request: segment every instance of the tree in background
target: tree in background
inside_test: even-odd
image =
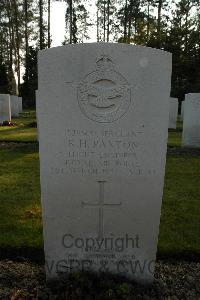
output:
[[[96,0],[96,14],[93,20],[91,21],[89,6],[93,0],[66,0],[67,7],[66,12],[66,35],[64,43],[81,43],[86,41],[89,37],[89,30],[91,25],[96,30],[97,42],[106,42],[115,41],[159,48],[173,53],[172,95],[183,99],[186,92],[200,92],[200,4],[199,0],[109,0]],[[50,23],[50,14],[51,0],[0,0],[0,91],[12,94],[23,93],[23,101],[28,105],[34,105],[34,89],[37,89],[37,51],[51,46]],[[24,73],[23,79],[24,83],[22,84],[22,73]]]
[[[51,2],[52,1],[48,0],[48,48],[52,47],[51,46],[51,32],[50,34],[51,28],[51,24],[50,20],[51,16]]]
[[[44,0],[39,0],[39,49],[42,50],[46,48],[45,35],[46,27],[44,23],[44,16],[43,18],[44,10]]]
[[[35,92],[38,88],[38,84],[37,67],[37,57],[38,49],[30,46],[28,50],[25,73],[23,77],[24,82],[21,87],[21,92],[23,99],[23,103],[25,107],[31,107],[35,106]]]
[[[2,61],[0,58],[0,93],[4,94],[5,93],[9,93],[8,86],[9,86],[8,83],[9,83],[8,80],[8,74],[6,66]]]
[[[192,91],[195,92],[199,91],[200,87],[200,82],[199,78],[200,70],[200,40],[198,16],[198,11],[196,15],[193,11],[193,9],[196,5],[196,1],[181,0],[176,6],[175,11],[175,15],[171,22],[171,26],[165,47],[165,49],[173,53],[173,62],[172,85],[172,95],[183,99],[185,94]]]
[[[36,16],[38,11],[38,3],[34,0],[2,0],[0,3],[0,41],[1,39],[0,48],[0,55],[1,65],[5,66],[6,71],[8,80],[7,81],[7,87],[4,87],[5,91],[11,94],[19,94],[20,90],[21,80],[21,72],[22,68],[26,68],[28,55],[29,43],[36,44],[38,39],[38,29],[37,20],[38,20]],[[17,84],[15,79],[15,78],[17,78]]]
[[[92,25],[89,22],[89,15],[85,5],[84,5],[86,1],[76,0],[67,0],[67,5],[65,17],[66,27],[66,33],[65,40],[62,44],[71,43],[69,44],[76,43],[80,43],[89,38],[88,33],[88,27]]]
[[[103,1],[99,0],[96,2],[97,16],[96,22],[97,30],[97,41],[108,42],[112,41],[116,38],[116,34],[118,26],[117,21],[118,21],[116,17],[117,9],[117,1],[115,0],[105,0]]]

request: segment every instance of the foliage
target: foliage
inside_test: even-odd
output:
[[[65,40],[62,44],[71,43],[82,43],[85,39],[89,39],[88,32],[88,28],[91,24],[89,22],[89,14],[84,4],[87,1],[79,0],[67,0],[67,7],[65,16],[66,28],[66,35]]]
[[[9,92],[8,87],[8,74],[6,66],[4,63],[0,62],[0,93],[5,94]]]
[[[70,43],[81,43],[87,41],[89,37],[90,28],[93,28],[91,32],[95,30],[97,42],[122,42],[159,48],[173,53],[172,96],[177,97],[182,101],[186,92],[200,92],[200,4],[199,0],[180,0],[176,1],[170,0],[126,0],[122,1],[118,0],[95,1],[96,9],[95,14],[91,14],[90,7],[92,0],[66,0],[66,35],[63,44]],[[50,28],[50,9],[52,0],[11,0],[13,1],[2,0],[0,3],[0,75],[1,81],[0,88],[0,92],[8,92],[12,94],[22,93],[24,103],[28,106],[34,105],[35,98],[34,91],[37,87],[37,73],[36,69],[37,63],[37,51],[49,47],[51,43]],[[21,73],[25,68],[25,74],[23,77],[24,82],[21,87]]]
[[[35,92],[38,88],[37,66],[37,55],[38,51],[37,47],[35,50],[33,47],[29,47],[28,50],[27,54],[26,63],[25,73],[23,77],[24,81],[24,82],[21,87],[21,92],[23,99],[23,103],[25,107],[34,107],[35,105]]]

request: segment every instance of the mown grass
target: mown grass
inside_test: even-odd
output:
[[[42,227],[41,216],[40,199],[39,176],[39,169],[38,150],[35,145],[28,145],[25,147],[13,147],[0,150],[0,184],[1,182],[0,194],[0,247],[41,247],[42,243]]]
[[[35,128],[29,127],[32,123],[36,121],[36,114],[34,110],[25,110],[21,115],[20,113],[20,117],[12,119],[13,126],[7,127],[9,126],[4,126],[0,127],[0,141],[15,142],[33,142],[37,141],[37,129]]]
[[[182,122],[180,119],[180,117],[178,117],[177,121],[176,130],[172,129],[169,129],[168,138],[168,146],[178,147],[181,146],[182,134],[183,123]]]
[[[42,249],[43,245],[42,236],[42,228],[40,198],[38,150],[37,145],[28,145],[21,147],[12,147],[0,150],[0,168],[1,172],[0,177],[1,186],[0,193],[0,233],[0,248],[9,248],[30,247]],[[163,254],[200,253],[200,219],[199,221],[200,209],[199,203],[200,195],[200,187],[199,183],[200,173],[200,158],[184,156],[180,157],[174,157],[172,156],[167,158],[167,162],[164,193],[161,220],[159,240],[159,254]]]
[[[159,241],[159,253],[185,253],[187,256],[187,253],[200,254],[200,210],[199,199],[200,201],[200,157],[179,156],[175,157],[168,157],[167,160],[165,181],[163,201],[161,219]]]
[[[21,115],[20,113],[20,117],[13,119],[12,122],[16,125],[13,127],[0,127],[0,143],[1,141],[14,142],[36,142],[37,140],[37,128],[31,128],[29,127],[31,123],[36,122],[36,112],[33,110],[25,110]],[[168,146],[181,146],[182,128],[182,122],[178,118],[177,125],[177,130],[170,130],[169,133],[168,142]]]
[[[39,164],[38,147],[36,143],[27,145],[6,143],[0,150],[0,249],[7,248],[28,248],[43,249],[42,228],[41,210],[40,201]],[[200,210],[199,202],[200,196],[200,157],[192,157],[188,156],[167,156],[167,162],[164,193],[160,227],[159,244],[159,254],[175,254],[200,253],[200,218],[199,220]],[[35,111],[25,111],[20,118],[14,120],[16,127],[0,127],[0,141],[16,141],[21,142],[32,141],[36,141],[37,137],[37,129],[27,127],[27,125],[35,121]],[[177,125],[177,131],[170,131],[168,144],[171,146],[180,146],[181,138],[182,123],[178,120]]]

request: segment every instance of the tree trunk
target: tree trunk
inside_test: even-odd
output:
[[[108,1],[107,4],[107,42],[109,42],[110,30],[110,0],[106,0]]]
[[[128,35],[127,40],[128,44],[130,44],[131,36],[132,19],[132,16],[133,12],[132,14],[133,6],[133,0],[131,0],[129,6],[128,22]]]
[[[150,5],[149,0],[147,1],[148,3],[147,12],[148,10],[147,15],[147,42],[149,40],[150,28]]]
[[[17,61],[17,67],[18,83],[18,91],[20,87],[20,78],[21,74],[20,69],[20,40],[19,35],[18,18],[18,9],[17,5],[16,0],[13,0],[14,10],[15,27],[16,37],[16,45]]]
[[[39,0],[39,44],[40,50],[44,49],[44,35],[43,20],[43,0]]]
[[[70,20],[70,44],[72,44],[72,30],[73,16],[73,5],[72,0],[69,1],[69,6]]]
[[[124,42],[126,42],[127,38],[127,27],[128,13],[128,9],[127,0],[126,0],[125,4],[124,19]]]
[[[103,10],[104,15],[103,20],[103,29],[104,27],[103,34],[103,40],[105,43],[106,39],[106,1],[103,2],[104,6],[103,4],[103,8],[104,12]]]
[[[11,12],[11,5],[10,1],[7,1],[6,8],[7,15],[9,23],[8,23],[9,41],[9,63],[8,72],[9,88],[9,92],[12,94],[16,94],[16,87],[15,80],[13,72],[13,58],[14,42],[14,38],[13,23],[14,23]]]
[[[24,4],[25,20],[25,65],[27,68],[28,54],[28,45],[29,47],[28,38],[28,5],[27,0],[24,0]],[[28,72],[25,72],[25,76],[26,76],[25,80],[27,83],[28,79]]]
[[[48,48],[52,47],[51,46],[51,32],[50,34],[51,30],[50,24],[51,10],[51,2],[52,1],[48,0]]]
[[[99,9],[97,5],[97,21],[96,19],[97,25],[97,42],[99,42]]]
[[[158,13],[157,28],[157,43],[159,49],[161,46],[161,15],[163,0],[159,0],[158,5]]]

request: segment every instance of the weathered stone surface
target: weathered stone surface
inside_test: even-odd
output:
[[[169,104],[171,65],[171,55],[166,52],[149,48],[118,44],[99,44],[70,45],[42,51],[39,55],[39,90],[37,94],[37,114],[40,132],[39,136],[40,148],[41,182],[47,279],[57,279],[60,273],[81,270],[104,271],[126,276],[142,283],[152,282],[156,253],[164,175],[169,116]]]
[[[172,129],[176,129],[176,125],[178,114],[178,99],[176,98],[170,98],[170,103],[169,118],[169,128]]]
[[[11,113],[12,117],[18,117],[19,115],[19,103],[18,96],[12,95],[10,95],[11,107]]]
[[[22,101],[22,97],[18,97],[18,102],[19,100],[18,105],[19,113],[22,113],[23,111]]]
[[[184,103],[184,110],[183,127],[183,131],[182,142],[183,146],[196,147],[200,147],[200,93],[195,93],[193,94],[187,94]]]
[[[5,121],[11,121],[11,110],[10,99],[10,95],[8,94],[0,94],[0,123],[1,123]]]
[[[181,106],[181,114],[180,118],[183,122],[184,114],[184,101],[182,101]]]

